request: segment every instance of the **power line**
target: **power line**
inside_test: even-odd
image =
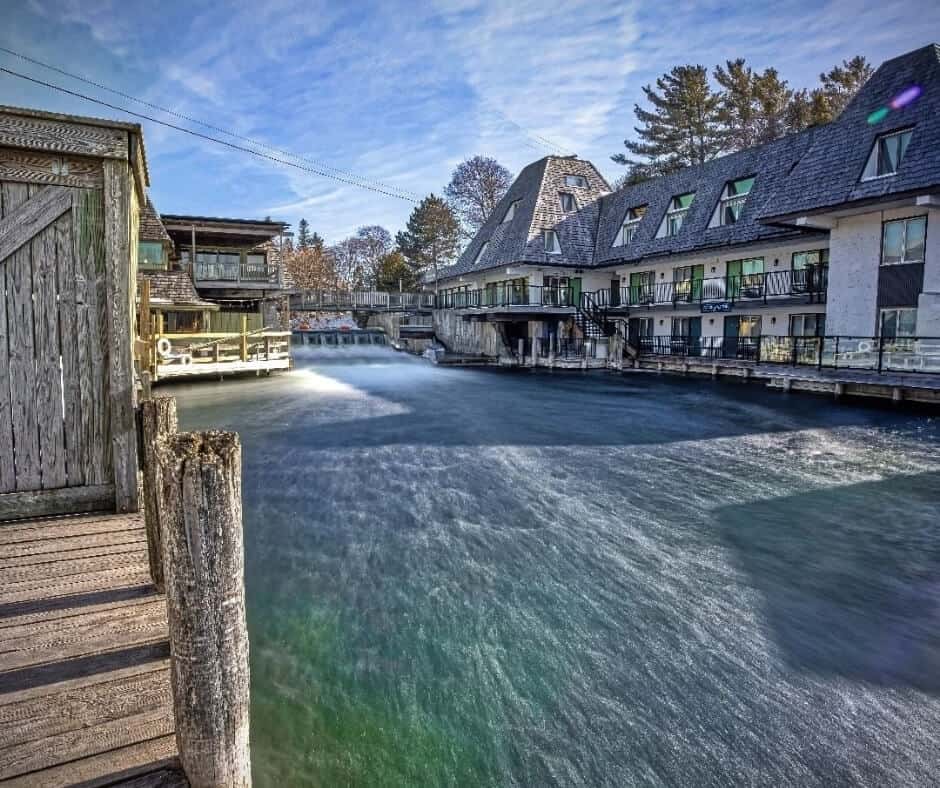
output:
[[[5,73],[48,88],[145,120],[149,121],[180,132],[264,159],[350,185],[413,203],[418,202],[414,198],[329,173],[319,168],[305,166],[273,155],[174,124],[62,87],[12,70],[1,66],[0,73]]]
[[[95,81],[7,48],[0,45],[0,51],[41,67],[141,105],[158,111],[179,119],[190,122],[232,138],[244,141],[260,149],[270,151],[282,157],[286,157],[304,162],[314,167],[388,191],[394,191],[416,200],[418,195],[408,190],[381,182],[377,180],[363,177],[342,169],[331,166],[317,160],[304,157],[263,143],[246,136],[212,124],[194,117],[181,113],[115,89]]]

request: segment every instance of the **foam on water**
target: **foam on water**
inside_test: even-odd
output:
[[[291,377],[178,388],[183,426],[239,428],[244,443],[246,558],[252,661],[252,757],[257,784],[444,785],[929,785],[940,777],[935,732],[940,721],[940,537],[935,526],[940,494],[940,427],[936,419],[762,391],[755,387],[642,377],[535,375],[439,368],[386,352],[371,360],[305,360]]]

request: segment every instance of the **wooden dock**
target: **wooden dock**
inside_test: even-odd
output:
[[[0,786],[124,785],[142,787],[187,785],[178,765],[169,670],[169,650],[165,598],[155,592],[148,571],[147,545],[142,515],[98,514],[0,523]]]

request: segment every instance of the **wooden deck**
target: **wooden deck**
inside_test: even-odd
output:
[[[169,673],[169,652],[165,599],[156,593],[150,581],[142,516],[100,514],[0,523],[0,786],[130,785],[139,787],[187,785],[178,767]]]

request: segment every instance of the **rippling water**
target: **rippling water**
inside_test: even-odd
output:
[[[541,374],[439,368],[385,351],[357,360],[336,354],[303,360],[291,376],[175,387],[184,428],[237,428],[243,439],[246,564],[252,676],[252,760],[258,785],[492,785],[936,785],[940,779],[940,419],[765,391],[755,386],[641,376]]]

